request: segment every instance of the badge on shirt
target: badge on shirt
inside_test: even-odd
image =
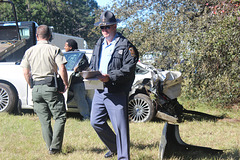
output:
[[[124,50],[120,50],[119,49],[118,54],[122,55],[123,51]]]
[[[136,57],[136,55],[135,51],[133,47],[130,47],[129,50],[131,54],[131,56]]]

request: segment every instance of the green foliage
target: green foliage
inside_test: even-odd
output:
[[[95,45],[97,41],[102,35],[100,28],[98,26],[94,26],[87,34],[88,39],[91,39],[91,41],[87,41],[89,48],[91,48],[92,48],[92,50]],[[95,13],[96,17],[94,22],[93,23],[93,24],[99,22],[99,19],[101,14],[103,10],[99,9],[95,11]]]
[[[186,85],[186,93],[191,95],[193,97],[200,97],[208,101],[215,99],[221,104],[230,103],[240,95],[239,87],[240,81],[240,66],[239,61],[240,49],[239,45],[240,39],[239,20],[238,22],[237,17],[231,14],[225,15],[214,15],[207,12],[196,19],[197,22],[194,21],[191,26],[195,30],[195,35],[189,39],[189,46],[192,51],[189,58],[185,57],[189,62],[183,67],[184,71],[184,75],[189,78]]]
[[[193,98],[200,98],[207,101],[217,100],[222,104],[229,103],[240,96],[240,62],[239,58],[240,52],[240,20],[240,12],[239,1],[221,1],[215,0],[207,1],[189,0],[183,1],[179,0],[171,1],[162,1],[134,0],[130,1],[124,0],[116,0],[113,4],[112,9],[120,18],[124,20],[125,26],[122,31],[124,35],[130,39],[136,46],[142,55],[146,53],[158,53],[158,57],[155,61],[155,66],[159,68],[178,70],[182,72],[185,79],[185,83],[183,89],[183,95]]]
[[[16,8],[17,13],[18,21],[36,21],[39,25],[44,24],[54,27],[54,32],[65,34],[82,37],[88,42],[90,43],[97,40],[95,37],[88,37],[88,34],[94,26],[93,26],[95,19],[95,12],[98,8],[97,2],[94,0],[72,0],[68,1],[56,0],[45,0],[41,1],[31,0],[12,0]],[[7,21],[14,20],[13,15],[11,12],[9,4],[5,4],[0,6],[0,21]]]

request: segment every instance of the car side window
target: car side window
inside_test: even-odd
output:
[[[67,52],[65,53],[64,54],[64,55],[67,61],[66,68],[68,71],[73,71],[75,66],[77,66],[80,61],[82,58],[84,54],[81,52]]]

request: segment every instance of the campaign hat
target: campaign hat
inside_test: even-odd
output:
[[[102,13],[100,17],[100,21],[94,24],[96,26],[107,26],[119,23],[120,22],[122,21],[120,19],[116,19],[113,13],[109,11],[106,11],[102,12]]]

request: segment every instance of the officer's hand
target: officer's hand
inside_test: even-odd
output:
[[[108,74],[103,74],[97,77],[100,81],[104,82],[108,82],[110,79]]]
[[[65,84],[65,88],[63,92],[58,92],[62,94],[66,92],[68,88],[67,84],[66,86]]]
[[[74,72],[77,72],[78,67],[74,67]]]

